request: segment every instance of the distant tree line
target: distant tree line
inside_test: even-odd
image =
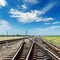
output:
[[[34,36],[32,35],[22,35],[16,34],[18,35],[0,35],[0,37],[21,37],[30,36]]]

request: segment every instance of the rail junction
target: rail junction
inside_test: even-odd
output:
[[[52,44],[47,42],[43,39],[38,37],[27,37],[29,38],[25,37],[27,38],[20,38],[13,40],[9,40],[1,41],[0,44],[0,60],[60,60],[60,48]]]

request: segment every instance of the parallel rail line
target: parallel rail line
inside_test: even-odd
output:
[[[35,37],[33,41],[33,38],[27,38],[28,39],[30,44],[27,46],[27,43],[25,41],[26,38],[23,38],[22,42],[17,51],[8,56],[3,59],[4,60],[45,60],[43,59],[48,60],[60,60],[60,57],[55,54],[51,51],[41,44],[40,44],[37,42],[39,39],[44,45],[45,43],[48,47],[49,48],[53,49],[54,51],[59,52],[60,52],[60,50],[56,47],[55,47],[48,43],[42,40],[43,39],[36,38],[35,40]],[[36,42],[36,39],[38,40]],[[57,54],[58,54],[59,53],[57,53]]]
[[[18,40],[22,40],[30,38],[28,37],[23,37],[21,38],[11,39],[0,41],[0,44],[3,44],[7,42],[12,42]]]
[[[59,57],[60,55],[59,56],[56,55],[48,49],[37,43],[37,42],[35,42],[35,41],[30,39],[31,41],[33,41],[34,43],[41,47],[44,50],[52,56],[54,57],[54,60],[60,60],[60,57]],[[39,39],[40,40],[44,42],[42,39]],[[57,50],[59,49],[57,48]],[[38,40],[38,39],[37,40]],[[49,47],[50,48],[50,47]]]

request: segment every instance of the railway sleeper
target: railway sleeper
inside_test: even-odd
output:
[[[4,58],[1,60],[12,60],[12,58]]]

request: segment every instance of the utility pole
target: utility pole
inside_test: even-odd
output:
[[[8,30],[7,32],[7,39],[8,37]]]
[[[6,40],[5,45],[4,47],[8,48],[8,40],[7,42]],[[6,33],[6,37],[8,38],[8,30]]]
[[[28,30],[26,30],[26,35],[28,35]]]
[[[13,36],[15,37],[15,32],[13,32]]]

